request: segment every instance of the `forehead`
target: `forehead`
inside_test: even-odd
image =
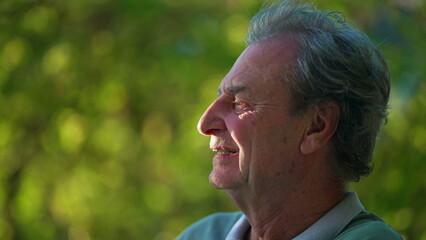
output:
[[[288,64],[292,63],[297,58],[297,46],[295,40],[289,37],[282,36],[282,37],[277,38],[250,45],[239,57],[230,71],[223,80],[219,88],[219,96],[224,92],[232,94],[239,92],[246,92],[248,93],[261,90],[266,88],[271,89],[276,89],[277,85],[282,83],[278,80],[285,72]]]

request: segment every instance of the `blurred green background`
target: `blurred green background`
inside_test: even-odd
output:
[[[260,2],[251,0],[40,0],[1,0],[0,8],[0,239],[68,239],[72,240],[107,239],[173,239],[190,223],[213,212],[237,210],[224,192],[213,189],[208,183],[212,154],[208,148],[209,139],[196,133],[196,124],[203,111],[215,97],[218,84],[243,49],[249,17],[258,9]],[[358,192],[365,206],[383,217],[408,239],[426,240],[426,207],[426,83],[425,79],[426,33],[426,6],[424,0],[367,0],[360,2],[348,0],[320,0],[320,8],[339,10],[346,14],[380,46],[388,60],[393,78],[390,118],[378,143],[374,174],[352,187]]]

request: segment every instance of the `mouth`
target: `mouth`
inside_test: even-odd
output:
[[[212,151],[215,152],[217,157],[232,157],[238,154],[238,151],[237,150],[233,150],[220,148],[212,148]]]
[[[214,153],[215,151],[217,155],[231,155],[237,153],[237,151],[232,151],[218,150],[214,150]]]

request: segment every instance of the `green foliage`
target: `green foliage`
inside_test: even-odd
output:
[[[200,1],[196,0],[123,0],[72,0],[66,1],[42,0],[8,0],[0,2],[0,165],[0,239],[172,239],[189,224],[212,212],[237,210],[226,194],[212,188],[207,180],[211,165],[207,138],[198,134],[195,127],[199,117],[215,96],[218,84],[243,49],[248,19],[259,5],[259,1],[227,0]],[[424,206],[426,178],[422,176],[426,169],[426,103],[425,60],[425,4],[420,0],[406,1],[376,0],[364,1],[362,5],[354,1],[323,0],[319,6],[343,11],[379,44],[389,61],[394,83],[389,124],[385,128],[377,147],[375,170],[372,176],[353,186],[360,194],[366,207],[381,215],[408,239],[426,239],[426,232],[422,225],[426,218]]]

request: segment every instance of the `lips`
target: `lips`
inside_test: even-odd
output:
[[[238,150],[234,149],[227,148],[222,146],[218,146],[216,147],[211,147],[212,151],[216,153],[216,156],[226,157],[229,156],[233,156],[238,153]]]
[[[213,150],[215,152],[217,153],[215,154],[222,155],[229,155],[237,153],[237,151],[232,151],[218,150],[217,151]]]

